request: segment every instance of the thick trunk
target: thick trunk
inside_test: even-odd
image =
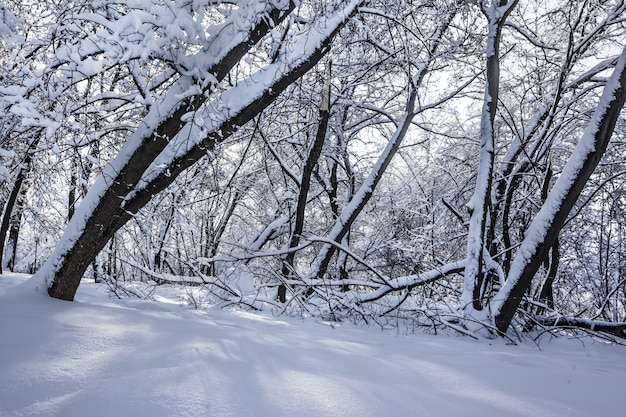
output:
[[[54,252],[43,269],[45,274],[52,272],[54,276],[45,276],[49,283],[49,294],[53,297],[66,300],[73,300],[74,294],[87,267],[114,234],[130,217],[128,212],[121,209],[124,197],[133,189],[152,162],[166,147],[170,140],[178,134],[185,124],[183,120],[185,114],[198,109],[207,99],[209,87],[201,93],[181,101],[175,99],[177,95],[182,94],[194,83],[190,77],[183,77],[172,87],[163,100],[164,106],[154,105],[140,126],[128,141],[127,148],[123,150],[102,175],[95,188],[86,198],[92,207],[85,207],[86,213],[81,212],[82,218],[68,225],[67,235],[78,234],[75,239],[70,238],[66,248]],[[266,16],[258,20],[241,42],[230,45],[232,34],[225,30],[218,33],[212,44],[219,46],[221,42],[231,48],[223,51],[219,60],[210,64],[207,73],[214,74],[217,81],[221,81],[256,42],[266,35],[273,26],[287,17],[295,6],[291,1],[287,10],[270,8]],[[104,191],[99,191],[96,187],[102,187]],[[168,116],[162,117],[162,111]]]
[[[231,96],[246,97],[248,101],[244,101],[235,108],[231,108],[228,115],[213,123],[208,132],[203,131],[193,123],[183,123],[183,116],[192,109],[196,110],[195,114],[209,121],[223,116],[223,104],[216,101],[217,110],[210,106],[202,106],[205,95],[200,95],[188,100],[148,134],[140,132],[149,125],[142,124],[135,139],[141,144],[132,152],[123,153],[102,176],[100,185],[105,188],[101,195],[96,186],[92,198],[88,195],[81,206],[85,206],[86,215],[78,221],[69,225],[67,231],[69,243],[62,242],[40,273],[50,282],[49,291],[51,296],[66,300],[72,300],[84,271],[110,238],[121,227],[156,194],[172,183],[179,174],[210,152],[216,144],[228,137],[240,126],[248,122],[267,106],[286,88],[316,64],[325,53],[331,40],[347,19],[356,9],[357,2],[353,2],[348,13],[338,15],[329,20],[334,26],[328,25],[319,42],[305,45],[306,49],[296,58],[288,55],[271,68],[274,72],[267,71],[273,78],[271,82],[259,84],[260,88],[248,97],[242,90],[248,86],[244,81],[224,94],[234,91]],[[266,15],[253,30],[248,39],[234,48],[217,64],[214,72],[218,78],[224,76],[257,39],[269,30],[269,22]],[[283,19],[286,14],[276,10],[275,20]],[[113,179],[107,176],[113,172]],[[167,161],[165,166],[160,162]]]
[[[581,192],[605,151],[614,130],[617,120],[626,100],[626,47],[622,52],[615,69],[606,86],[598,105],[590,122],[557,181],[549,193],[545,202],[529,227],[512,263],[509,276],[505,284],[492,301],[491,308],[496,326],[501,333],[506,332],[519,305],[534,276],[558,238],[559,233],[570,212]]]

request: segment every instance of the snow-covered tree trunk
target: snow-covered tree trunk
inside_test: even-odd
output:
[[[471,214],[469,225],[467,247],[467,257],[463,290],[461,297],[461,302],[467,309],[482,310],[482,291],[485,279],[484,257],[489,255],[486,251],[489,244],[486,240],[488,220],[491,207],[492,184],[493,180],[495,143],[494,130],[494,122],[498,104],[500,69],[500,54],[499,49],[502,30],[507,17],[515,6],[517,1],[500,0],[491,5],[486,11],[488,22],[488,30],[486,48],[486,75],[483,108],[481,117],[479,162],[474,194],[467,204],[468,209]]]
[[[626,48],[623,49],[613,73],[606,85],[592,118],[556,182],[548,194],[546,200],[530,225],[512,262],[510,271],[505,284],[491,300],[490,307],[497,329],[504,334],[508,328],[525,292],[529,287],[533,278],[554,244],[571,210],[588,180],[601,159],[612,136],[618,118],[626,100]]]
[[[207,47],[199,53],[204,55],[197,61],[207,65],[203,72],[214,76],[214,81],[207,86],[198,86],[193,76],[183,76],[169,89],[161,101],[152,105],[147,115],[116,157],[106,169],[90,190],[68,225],[64,234],[53,253],[38,273],[36,279],[46,279],[51,297],[72,300],[86,268],[117,230],[122,226],[157,193],[166,188],[180,173],[210,152],[212,148],[254,117],[274,100],[276,96],[312,67],[324,55],[333,37],[356,9],[359,1],[353,0],[342,10],[313,25],[300,36],[298,43],[275,62],[226,91],[209,103],[205,102],[214,85],[223,79],[255,43],[265,36],[271,28],[286,18],[294,7],[294,2],[250,2],[233,14]],[[249,24],[238,30],[241,26],[240,19],[249,19]]]
[[[180,79],[171,87],[161,101],[152,105],[147,115],[132,136],[127,139],[124,147],[103,173],[87,195],[78,216],[73,217],[55,251],[39,272],[48,282],[50,295],[56,298],[72,300],[81,278],[87,267],[116,231],[119,223],[127,220],[126,216],[119,217],[119,209],[124,197],[132,190],[150,164],[184,125],[183,117],[203,104],[212,85],[182,100],[178,98],[197,88],[192,75]],[[269,20],[259,17],[257,22],[251,22],[249,33],[237,33],[227,29],[233,24],[227,22],[205,50],[213,53],[207,57],[207,73],[214,75],[216,83],[224,78],[241,57],[269,30]],[[291,3],[288,10],[281,10],[268,6],[265,11],[275,24],[286,17],[292,8]],[[240,17],[235,14],[232,19]]]
[[[39,134],[30,143],[15,179],[10,193],[3,210],[2,219],[0,226],[0,274],[5,266],[12,270],[15,260],[15,256],[21,216],[20,196],[22,200],[25,192],[23,188],[23,183],[30,171],[33,153],[39,142]],[[7,242],[7,235],[10,236]]]

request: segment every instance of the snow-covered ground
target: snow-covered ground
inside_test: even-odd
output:
[[[270,417],[287,416],[508,416],[623,416],[626,373],[626,348],[592,341],[562,338],[543,341],[538,347],[531,343],[514,346],[501,341],[473,341],[455,336],[403,335],[344,324],[333,329],[316,321],[213,309],[201,311],[164,298],[157,302],[108,299],[104,288],[86,282],[79,290],[76,303],[54,300],[35,290],[23,275],[0,275],[0,416],[266,416]]]

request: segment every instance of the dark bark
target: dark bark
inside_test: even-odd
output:
[[[2,219],[2,223],[0,227],[0,273],[2,273],[2,265],[4,261],[4,255],[5,243],[9,229],[11,216],[19,195],[23,178],[19,177],[23,170],[20,171],[5,205]],[[11,248],[14,253],[16,248]]]
[[[68,222],[72,218],[74,214],[77,201],[77,196],[76,194],[78,182],[77,177],[77,165],[76,158],[79,156],[74,156],[72,159],[70,176],[70,180],[68,196],[68,212],[66,220]]]
[[[553,283],[554,283],[558,269],[560,257],[559,244],[559,239],[557,238],[552,247],[549,255],[545,260],[545,265],[548,271],[546,278],[542,286],[539,297],[540,301],[545,302],[548,307],[554,309]],[[547,199],[548,193],[552,183],[553,171],[551,167],[551,163],[548,164],[541,193],[543,203]]]
[[[173,204],[169,210],[169,214],[167,220],[161,232],[160,231],[158,246],[156,250],[154,255],[153,262],[154,267],[158,272],[162,272],[163,262],[162,255],[168,233],[174,219],[175,210],[175,206]]]
[[[470,223],[468,235],[467,260],[465,283],[462,299],[465,304],[471,304],[474,310],[483,310],[482,294],[485,278],[485,269],[483,268],[484,252],[492,243],[487,239],[492,233],[488,230],[489,218],[492,208],[492,186],[493,182],[495,142],[494,124],[498,105],[500,74],[500,46],[502,29],[509,14],[516,5],[517,1],[500,0],[492,5],[493,9],[506,7],[505,13],[496,13],[490,9],[488,16],[489,33],[487,37],[486,78],[484,97],[483,112],[481,119],[481,136],[480,159],[476,183],[476,189],[469,208],[471,213]]]
[[[208,90],[203,93],[183,100],[155,129],[146,133],[141,144],[130,157],[115,178],[111,179],[110,185],[92,212],[84,230],[61,260],[62,264],[56,269],[53,281],[48,291],[52,297],[67,300],[72,300],[82,277],[87,267],[120,227],[128,221],[131,214],[121,208],[124,197],[132,190],[151,163],[165,148],[169,142],[181,129],[185,124],[182,120],[184,115],[199,108],[208,98]],[[208,69],[209,73],[214,74],[218,81],[223,80],[230,71],[252,46],[265,36],[273,26],[286,18],[295,6],[291,1],[287,10],[274,9],[255,27],[250,30],[248,38],[228,51],[221,60]],[[147,128],[142,125],[138,129]],[[149,197],[142,205],[149,201]],[[218,34],[217,41],[221,39]]]
[[[504,334],[508,328],[525,292],[529,288],[533,278],[556,241],[561,230],[571,210],[594,170],[600,161],[614,132],[615,125],[626,100],[626,49],[624,49],[608,85],[613,88],[612,82],[616,82],[615,91],[605,91],[600,103],[585,134],[593,135],[593,150],[588,151],[582,164],[577,168],[575,180],[564,189],[564,194],[559,200],[559,206],[551,218],[540,220],[548,223],[545,229],[545,237],[532,248],[534,254],[524,261],[518,277],[505,289],[504,299],[494,315],[494,319],[497,329]]]
[[[300,242],[301,235],[303,231],[307,199],[313,172],[319,160],[326,136],[330,114],[330,89],[331,75],[329,66],[328,71],[328,78],[322,92],[322,99],[319,110],[317,132],[305,163],[300,182],[300,188],[296,208],[294,226],[292,231],[289,245],[289,249],[297,247]],[[292,272],[295,258],[295,251],[288,251],[283,263],[281,274],[283,278],[288,279]],[[285,284],[280,284],[278,288],[278,300],[282,303],[286,302],[286,292],[287,288]]]
[[[2,222],[0,226],[0,275],[2,272],[2,266],[5,260],[4,255],[5,243],[7,239],[7,234],[11,228],[10,240],[9,244],[12,250],[9,261],[9,269],[13,270],[13,266],[15,261],[15,254],[17,242],[19,234],[19,224],[21,221],[21,210],[19,210],[19,216],[14,216],[14,210],[24,192],[22,188],[23,183],[30,170],[32,159],[32,152],[39,142],[39,137],[30,143],[23,161],[17,175],[10,194],[5,205],[2,218]]]
[[[277,96],[296,80],[313,67],[326,52],[333,37],[343,25],[345,19],[311,55],[308,60],[302,62],[284,74],[259,97],[223,123],[200,142],[172,161],[167,172],[162,172],[141,189],[133,189],[147,168],[182,127],[181,117],[191,109],[199,107],[205,99],[203,94],[188,101],[160,124],[148,141],[144,140],[142,144],[125,165],[99,202],[78,238],[73,245],[60,260],[61,265],[55,265],[54,278],[48,292],[52,297],[72,301],[82,276],[90,263],[119,228],[123,226],[134,214],[148,203],[152,197],[169,186],[182,172],[213,150],[215,145],[227,138],[241,126],[249,121],[275,100]],[[252,32],[251,38],[227,55],[213,71],[218,78],[225,76],[232,67],[258,39],[269,30],[269,19],[264,19]],[[287,13],[276,11],[274,18],[275,22],[284,19]],[[125,201],[123,200],[133,190],[133,197]]]
[[[3,255],[5,256],[0,261],[6,263],[6,266],[9,271],[14,272],[17,259],[17,248],[21,227],[24,208],[26,201],[26,197],[27,187],[22,186],[19,192],[17,200],[12,210],[9,222],[9,230]]]
[[[215,262],[213,259],[217,253],[220,241],[227,227],[229,221],[234,213],[238,203],[243,195],[240,191],[235,190],[233,195],[230,199],[224,213],[219,220],[216,225],[209,218],[210,228],[209,233],[207,235],[207,250],[206,257],[210,259],[208,267],[208,275],[212,276],[216,276],[217,272],[217,267]]]
[[[558,270],[560,253],[559,248],[559,239],[557,238],[551,249],[550,253],[548,274],[542,286],[539,298],[541,301],[545,302],[548,307],[552,309],[554,308],[554,303],[553,286]]]

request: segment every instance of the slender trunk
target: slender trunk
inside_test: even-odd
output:
[[[19,224],[21,221],[21,209],[19,209],[19,216],[14,216],[15,205],[20,203],[20,195],[23,199],[25,192],[22,188],[23,183],[31,167],[33,149],[39,144],[39,136],[30,143],[23,161],[19,170],[3,211],[2,220],[0,227],[0,273],[2,273],[2,268],[7,260],[10,264],[9,269],[12,270],[15,262],[15,254],[19,232]],[[11,253],[5,254],[5,244],[9,230],[12,230],[8,247]]]
[[[311,177],[321,155],[327,132],[328,123],[330,116],[330,104],[331,70],[329,61],[327,72],[327,79],[322,91],[322,97],[319,109],[317,130],[315,138],[304,166],[302,176],[300,182],[300,189],[296,208],[294,225],[289,244],[289,250],[299,246],[301,235],[303,231],[307,198],[310,187]],[[283,263],[281,274],[285,280],[292,274],[295,258],[295,251],[288,251]],[[286,292],[287,288],[285,284],[280,284],[278,288],[278,300],[282,303],[286,302]]]
[[[347,149],[348,141],[343,135],[338,135],[338,146],[341,151],[341,156],[343,160],[344,168],[347,178],[347,183],[346,200],[349,201],[353,198],[355,190],[355,176],[348,155]],[[337,201],[339,184],[337,177],[338,160],[333,166],[331,178],[332,193],[328,195],[331,199],[331,207],[333,214],[333,219],[337,220],[340,215],[339,206]],[[346,280],[350,277],[347,270],[348,254],[343,250],[338,256],[337,265],[339,272],[339,276],[340,280]],[[350,231],[348,231],[340,243],[344,247],[349,247],[350,243]],[[341,291],[346,292],[350,290],[350,286],[346,284],[341,286]],[[344,114],[344,119],[343,124],[345,124],[347,119],[347,108]]]
[[[10,241],[7,247],[11,253],[5,253],[5,243],[10,226],[10,221],[15,206],[19,196],[23,178],[19,177],[23,170],[20,171],[5,205],[0,230],[0,273],[3,273],[3,266],[7,258],[10,260],[15,252],[15,245]]]
[[[226,230],[229,221],[234,213],[238,203],[242,197],[243,193],[238,190],[235,190],[233,195],[230,199],[226,208],[217,225],[213,225],[212,228],[210,238],[208,241],[208,249],[207,256],[210,260],[210,275],[216,276],[218,271],[215,262],[212,258],[216,257],[221,239]]]
[[[76,194],[78,183],[77,174],[78,164],[76,161],[77,155],[73,155],[70,170],[70,180],[68,196],[68,213],[66,219],[67,223],[74,216],[77,199],[77,192]]]
[[[558,271],[559,263],[560,252],[559,247],[559,239],[557,238],[554,243],[550,250],[549,265],[548,273],[546,278],[542,286],[539,297],[540,301],[545,302],[548,307],[552,309],[554,308],[554,304],[553,285]]]
[[[17,250],[22,218],[26,196],[26,191],[23,186],[14,209],[10,221],[9,232],[6,245],[4,252],[4,260],[9,271],[14,272],[17,259]]]
[[[500,0],[498,4],[494,3],[487,12],[489,31],[487,37],[486,80],[480,132],[481,136],[480,155],[475,191],[467,206],[471,214],[468,233],[467,256],[463,291],[461,297],[462,304],[467,308],[471,305],[474,310],[482,310],[482,292],[485,278],[483,264],[484,257],[489,255],[484,253],[490,242],[486,242],[488,219],[491,208],[492,184],[493,179],[495,142],[494,123],[498,104],[499,88],[499,64],[500,56],[499,49],[502,30],[507,17],[517,2],[516,0],[507,5],[508,0]]]
[[[415,113],[413,112],[416,96],[416,90],[413,90],[409,98],[405,115],[402,121],[379,158],[375,166],[354,196],[336,221],[334,226],[329,233],[328,238],[339,244],[348,233],[352,225],[368,202],[372,196],[377,185],[389,164],[397,152],[407,132]],[[316,277],[321,279],[325,274],[332,258],[336,251],[336,246],[331,244],[325,244],[318,254],[313,272]]]
[[[558,270],[560,253],[559,248],[559,239],[557,238],[544,262],[547,271],[547,275],[540,292],[539,299],[547,304],[549,308],[554,308],[553,285]],[[551,160],[549,160],[546,168],[546,172],[543,183],[541,193],[542,203],[545,203],[550,189],[552,185],[553,172],[552,167]]]
[[[153,261],[154,267],[158,272],[162,272],[163,262],[162,255],[168,233],[171,226],[173,222],[176,209],[174,205],[172,205],[169,211],[168,217],[166,222],[161,228],[158,235],[158,246],[155,251]]]

